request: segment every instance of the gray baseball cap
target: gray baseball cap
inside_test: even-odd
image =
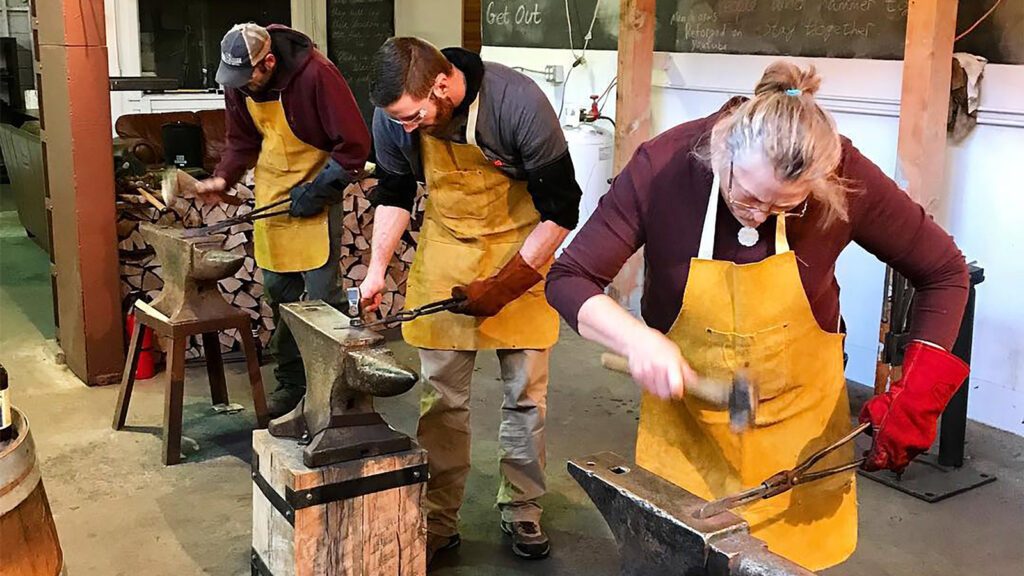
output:
[[[226,33],[221,43],[221,61],[216,74],[216,81],[220,84],[230,88],[238,88],[247,84],[252,76],[253,68],[271,51],[271,40],[268,32],[265,28],[254,23],[243,23],[235,26]]]

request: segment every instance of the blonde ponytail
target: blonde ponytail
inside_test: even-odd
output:
[[[720,119],[713,128],[710,141],[709,160],[718,169],[729,165],[733,158],[751,152],[761,153],[775,168],[775,177],[782,182],[800,182],[809,186],[811,195],[823,205],[825,210],[822,226],[826,227],[837,220],[848,221],[848,186],[837,173],[842,154],[841,141],[833,119],[815,101],[814,95],[820,87],[821,79],[812,65],[805,70],[791,63],[778,60],[769,66],[756,86],[754,97],[741,104]]]

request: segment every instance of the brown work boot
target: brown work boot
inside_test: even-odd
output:
[[[454,549],[458,547],[461,543],[461,539],[459,534],[455,534],[451,536],[443,536],[428,532],[427,534],[426,553],[426,564],[429,569],[437,553]]]
[[[539,559],[546,558],[550,552],[550,543],[548,537],[541,527],[539,523],[531,521],[515,521],[509,522],[502,519],[501,524],[502,531],[511,536],[512,542],[512,550],[517,556],[528,559]]]

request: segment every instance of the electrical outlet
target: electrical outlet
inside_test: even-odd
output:
[[[544,70],[545,72],[545,80],[548,82],[556,85],[564,83],[564,67],[560,65],[547,65]]]

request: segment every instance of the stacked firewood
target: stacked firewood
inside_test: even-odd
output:
[[[137,299],[151,302],[163,287],[160,264],[139,231],[139,223],[146,222],[191,228],[214,224],[252,211],[252,193],[243,186],[236,187],[236,194],[246,202],[236,207],[226,204],[206,205],[187,192],[187,186],[170,205],[163,208],[158,194],[160,173],[156,172],[140,178],[118,180],[118,214],[117,227],[119,243],[121,290],[124,311],[129,311]],[[253,259],[252,224],[238,224],[225,231],[224,249],[246,255],[243,265],[234,276],[220,281],[221,292],[227,301],[250,314],[254,333],[264,348],[269,344],[274,324],[268,300],[264,293],[262,272]],[[365,180],[346,189],[343,201],[344,212],[340,272],[343,288],[357,286],[365,278],[370,260],[370,240],[372,236],[373,211],[366,194],[376,182]],[[386,288],[378,316],[398,312],[404,305],[405,284],[413,257],[425,198],[421,189],[417,202],[417,215],[410,230],[405,234],[390,264],[386,280]],[[219,335],[223,353],[241,350],[238,335],[229,332]],[[202,357],[201,343],[197,337],[188,342],[187,359]]]

